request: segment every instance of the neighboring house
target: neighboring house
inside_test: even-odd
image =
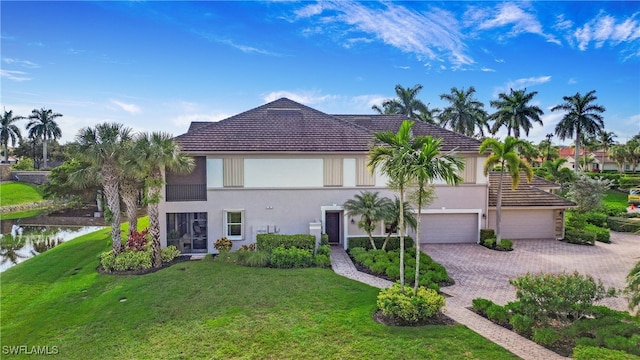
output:
[[[594,151],[587,152],[587,170],[592,172],[609,171],[617,171],[618,167],[615,161],[613,161],[602,149]],[[575,148],[571,147],[563,147],[559,149],[559,156],[568,160],[563,166],[573,170],[575,161]],[[581,147],[580,152],[581,159],[584,159],[585,150]]]
[[[8,155],[8,162],[7,160],[6,164],[15,164],[18,162],[18,158],[15,157],[10,155],[9,157]],[[4,157],[5,156],[0,156],[0,164],[5,164]]]
[[[254,242],[259,233],[295,234],[299,233],[328,234],[330,243],[346,247],[349,237],[365,235],[357,226],[357,219],[350,219],[341,205],[360,191],[379,191],[380,195],[394,199],[395,193],[387,188],[387,178],[379,173],[371,174],[367,166],[368,152],[373,140],[373,133],[386,130],[396,133],[405,117],[400,115],[330,115],[287,99],[283,98],[217,122],[193,122],[186,133],[175,138],[184,151],[195,158],[196,168],[190,175],[166,174],[165,196],[160,204],[161,240],[164,246],[173,244],[186,253],[216,253],[213,244],[218,238],[226,237],[234,242],[233,249]],[[423,211],[421,241],[430,243],[463,242],[476,243],[479,239],[479,229],[488,227],[491,219],[489,182],[482,169],[486,154],[478,154],[479,141],[427,123],[416,122],[412,133],[442,138],[443,151],[453,151],[465,160],[466,166],[462,174],[464,182],[455,188],[442,182],[435,185],[437,199]],[[541,222],[531,229],[526,225],[527,217],[516,216],[519,223],[512,227],[523,231],[510,233],[510,238],[557,238],[554,223],[549,223],[552,229],[541,228]],[[504,211],[546,212],[553,215],[560,206],[555,195],[545,193],[546,204],[537,201],[527,204],[528,196],[523,203],[526,207]],[[384,235],[385,227],[381,223],[376,235]]]

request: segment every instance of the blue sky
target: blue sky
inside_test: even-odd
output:
[[[163,130],[176,135],[186,132],[190,121],[216,121],[284,96],[329,113],[373,113],[371,106],[394,96],[394,85],[424,85],[419,98],[433,107],[444,106],[438,95],[449,92],[452,87],[476,87],[476,96],[491,113],[489,102],[510,88],[539,92],[533,101],[545,111],[543,127],[535,125],[528,139],[537,142],[553,129],[563,114],[548,110],[562,101],[562,96],[596,90],[598,103],[606,107],[605,129],[616,133],[621,143],[640,131],[640,2],[364,2],[167,2],[49,2],[1,1],[1,105],[25,117],[35,108],[46,107],[65,115],[57,120],[63,131],[62,142],[72,141],[80,128],[106,121],[121,122],[137,131]]]

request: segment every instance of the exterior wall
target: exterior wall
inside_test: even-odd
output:
[[[231,188],[208,190],[207,201],[175,202],[160,202],[160,222],[162,245],[166,247],[166,213],[195,212],[207,212],[208,252],[214,252],[213,243],[224,235],[223,222],[223,210],[244,210],[244,240],[234,241],[233,250],[242,245],[255,242],[256,235],[261,231],[266,231],[269,225],[269,231],[273,231],[274,227],[282,234],[308,233],[310,223],[323,222],[323,209],[340,210],[343,203],[362,190],[380,191],[380,195],[393,199],[395,194],[387,189],[354,187],[346,188],[328,188],[280,189],[261,189]],[[462,185],[457,187],[443,186],[436,186],[437,198],[429,208],[438,211],[449,209],[463,209],[486,212],[487,185]],[[350,218],[344,216],[342,220],[344,232],[343,239],[350,236],[363,234],[357,227],[357,219],[354,219],[355,224],[351,224]]]
[[[174,185],[197,184],[202,184],[206,183],[207,176],[206,171],[206,157],[194,157],[195,169],[191,173],[184,175],[179,175],[170,173],[172,172],[167,172],[166,177],[166,183]]]
[[[515,239],[556,239],[556,234],[555,213],[554,209],[502,209],[501,234],[502,238]],[[489,212],[489,228],[496,229],[496,211],[492,208]]]

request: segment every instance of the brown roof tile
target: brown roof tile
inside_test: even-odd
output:
[[[557,184],[535,176],[531,182],[527,183],[525,175],[521,172],[520,183],[516,189],[512,191],[511,180],[508,174],[504,174],[503,182],[502,203],[502,207],[574,207],[576,204],[564,198],[540,189],[539,187],[549,188],[553,186],[557,188]],[[500,173],[495,171],[489,174],[489,207],[496,207],[497,201],[497,191]]]

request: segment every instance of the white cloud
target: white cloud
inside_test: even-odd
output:
[[[399,49],[404,52],[415,54],[420,60],[433,59],[439,59],[444,56],[457,67],[474,63],[473,59],[466,53],[466,47],[463,41],[464,36],[459,30],[459,25],[453,14],[435,7],[423,12],[409,9],[395,3],[385,3],[381,5],[376,5],[342,1],[324,2],[305,6],[296,12],[297,18],[314,18],[325,24],[344,25],[348,27],[343,33],[347,34],[357,32],[368,34],[388,45]],[[355,38],[350,36],[348,39],[341,39],[351,45],[348,40]]]
[[[532,77],[526,78],[522,78],[507,82],[504,86],[500,86],[495,88],[493,93],[493,97],[497,97],[499,93],[507,92],[511,89],[516,90],[545,83],[551,81],[552,77],[547,75],[547,76]]]
[[[230,40],[222,40],[218,42],[220,42],[228,45],[245,53],[255,53],[265,55],[270,55],[274,56],[278,54],[276,54],[264,49],[260,49],[255,47],[244,45],[237,44]]]
[[[16,71],[0,69],[0,77],[9,79],[10,80],[18,82],[27,81],[32,79],[28,77],[27,78],[28,73],[21,71]]]
[[[629,43],[640,39],[640,23],[637,18],[639,13],[635,13],[625,19],[617,19],[601,10],[597,16],[573,32],[573,37],[577,41],[577,45],[580,50],[585,51],[593,43],[595,48],[599,48],[607,43],[614,46],[624,43]]]
[[[137,105],[135,104],[131,104],[111,99],[113,100],[110,100],[111,103],[117,106],[121,109],[131,114],[137,114],[141,112],[141,108]]]
[[[322,95],[317,91],[302,91],[294,92],[283,90],[279,90],[268,93],[262,96],[263,101],[266,103],[276,100],[280,98],[285,97],[297,102],[307,105],[310,105],[322,103],[331,100],[338,98],[334,95]]]
[[[37,68],[41,67],[37,64],[27,60],[23,60],[10,58],[3,58],[2,61],[7,64],[14,65],[18,65],[25,68],[31,68],[29,69]]]
[[[481,71],[486,72],[495,72],[495,70],[490,68],[483,67],[482,69],[481,67]]]
[[[573,79],[575,78],[571,78],[568,80],[568,84],[571,85],[578,83],[577,82],[577,80]]]

